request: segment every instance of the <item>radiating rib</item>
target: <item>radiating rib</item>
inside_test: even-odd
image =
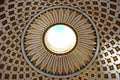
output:
[[[63,69],[62,65],[65,63],[62,63],[62,58],[60,56],[58,59],[58,64],[57,62],[58,67],[58,71],[61,76],[62,73],[62,67]]]
[[[87,35],[80,35],[80,37],[92,37],[95,38],[93,36],[95,35],[85,34]]]
[[[43,15],[40,16],[42,20],[47,26],[51,25],[48,19]]]
[[[68,22],[67,21],[70,15],[70,11],[71,10],[67,9],[64,15],[63,20],[64,22]]]
[[[47,55],[46,51],[43,51],[38,54],[34,55],[33,58],[31,59],[31,61],[37,59],[37,61],[36,61],[35,66],[39,65],[45,58]],[[38,58],[38,59],[37,59]]]
[[[74,71],[74,66],[70,59],[70,58],[69,54],[66,58],[67,60],[67,64],[68,62],[69,67],[73,73]]]
[[[81,43],[90,44],[96,44],[96,42],[92,40],[86,39],[80,39],[80,43],[83,42]]]
[[[47,55],[43,61],[41,65],[41,69],[45,68],[45,67],[47,64],[50,58],[50,54],[47,54]]]
[[[31,24],[32,27],[38,30],[43,31],[44,31],[44,28],[36,24]]]
[[[55,57],[55,59],[54,59],[52,64],[51,62],[52,66],[53,74],[55,74],[59,63],[58,58],[59,57]]]
[[[29,35],[25,36],[25,38],[34,39],[40,39],[41,37],[42,36],[34,35]]]
[[[83,30],[91,27],[91,24],[85,24],[81,26],[80,25],[79,30]]]
[[[27,55],[28,56],[30,56],[40,52],[41,49],[42,51],[41,47],[37,47],[37,48],[31,50]]]
[[[81,51],[77,49],[79,52],[80,53],[78,57],[81,58],[85,65],[86,58],[86,54],[85,56]]]
[[[47,71],[48,73],[51,69],[53,65],[53,60],[54,62],[55,58],[53,55],[50,57],[50,59],[47,65]]]
[[[78,45],[84,47],[86,49],[93,50],[94,47],[90,45],[82,43],[78,43]]]
[[[45,24],[42,20],[36,19],[35,20],[39,26],[43,27],[43,28],[47,27],[47,26],[46,22]]]
[[[25,50],[29,50],[42,46],[38,44],[31,44],[33,45],[29,45],[29,46],[25,48]]]
[[[53,10],[53,18],[55,23],[59,22],[58,21],[58,14],[56,10],[54,8]]]
[[[80,71],[81,64],[82,66],[81,60],[76,57],[77,55],[76,54],[72,54],[73,58],[73,61],[74,59],[77,65],[75,66],[79,66],[78,68]]]
[[[68,64],[65,57],[63,57],[63,64],[64,62],[63,67],[64,69],[66,74],[68,74]]]
[[[77,54],[74,55],[79,63],[83,65],[84,67],[85,65],[85,64],[81,56],[81,52],[79,50],[75,49],[74,52]]]
[[[79,27],[86,23],[88,20],[87,19],[83,19],[81,20],[77,23],[74,25],[78,30],[79,28]]]
[[[85,56],[87,55],[81,54],[81,56],[83,59],[83,61],[87,61],[89,62],[90,61],[89,57]],[[81,49],[80,51],[82,52]],[[86,63],[87,62],[85,62],[85,63]]]
[[[41,39],[37,38],[32,39],[28,38],[25,38],[26,41],[32,40],[35,41],[41,41]]]
[[[97,36],[89,35],[80,35],[80,38],[83,39],[95,39],[96,37]]]
[[[67,23],[69,23],[70,24],[74,18],[76,14],[76,11],[75,11],[71,13],[67,21]]]
[[[41,43],[41,40],[37,39],[33,40],[35,39],[30,39],[32,40],[26,40],[25,44],[33,44],[39,42],[37,43]]]
[[[30,34],[24,37],[30,36],[28,37],[38,37],[40,35],[31,34]],[[41,37],[42,36],[40,36],[40,37]]]
[[[54,22],[53,17],[50,12],[46,11],[48,12],[46,12],[47,18],[52,25]]]
[[[63,10],[64,9],[60,8],[58,16],[59,17],[59,21],[60,23],[63,22]]]
[[[79,22],[82,17],[82,15],[80,14],[76,17],[75,17],[71,23],[71,25],[74,25]]]
[[[86,55],[88,55],[92,57],[92,52],[90,50],[86,50],[86,49],[80,46],[79,48],[76,48],[80,51],[82,51],[80,52]]]
[[[41,55],[40,54],[44,53],[45,55],[45,51],[43,50],[41,50],[41,51],[35,54],[31,59],[31,61],[33,61],[37,59],[38,57],[39,59]]]
[[[79,65],[78,64],[78,63],[72,53],[70,56],[70,58],[71,60],[74,65],[77,69],[80,69]]]
[[[89,34],[94,32],[94,30],[79,30],[77,28],[77,31],[79,31],[79,35],[82,34]]]
[[[42,33],[38,30],[34,30],[36,29],[32,30],[28,30],[28,32],[32,34],[41,35]]]
[[[25,44],[33,44],[38,43],[36,44],[41,43],[41,40],[37,39],[39,40],[35,40],[34,39],[30,40],[26,40]]]

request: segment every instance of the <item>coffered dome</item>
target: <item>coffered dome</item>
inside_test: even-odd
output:
[[[1,0],[0,3],[0,80],[56,80],[60,79],[61,80],[114,80],[120,80],[120,21],[120,0],[105,0],[107,1],[99,0],[41,0],[40,1],[36,0],[31,1],[27,0]]]

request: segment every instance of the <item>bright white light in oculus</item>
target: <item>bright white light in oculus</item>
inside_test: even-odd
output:
[[[75,46],[76,42],[76,36],[74,31],[69,27],[67,25],[59,24],[60,25],[55,25],[48,29],[46,33],[45,32],[44,40],[46,47],[51,51],[58,54],[63,54],[70,51]]]

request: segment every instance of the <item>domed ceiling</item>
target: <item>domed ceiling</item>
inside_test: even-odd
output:
[[[41,1],[35,0],[32,1],[28,0],[1,0],[0,3],[0,80],[120,80],[120,0],[39,0]],[[67,47],[59,46],[61,44],[56,41],[62,41],[61,45],[62,44],[71,43]],[[65,34],[59,34],[62,30]],[[53,38],[58,34],[57,38]],[[73,33],[67,33],[71,31]],[[64,30],[67,31],[68,32],[64,32]],[[49,41],[52,40],[53,42]]]

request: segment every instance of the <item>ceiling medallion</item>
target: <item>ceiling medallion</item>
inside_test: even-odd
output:
[[[21,42],[23,55],[26,60],[30,66],[38,72],[44,75],[57,78],[62,78],[74,76],[79,74],[82,72],[92,64],[96,57],[98,53],[99,45],[99,39],[98,32],[94,23],[93,22],[85,13],[81,12],[77,9],[69,7],[63,6],[59,6],[57,7],[53,7],[46,9],[45,9],[33,17],[27,25],[23,33]]]

